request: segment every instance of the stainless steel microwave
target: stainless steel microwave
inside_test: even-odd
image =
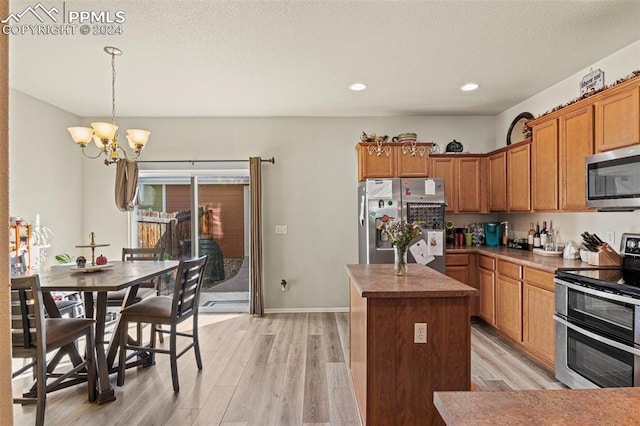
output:
[[[586,206],[600,210],[633,210],[640,209],[640,145],[604,152],[586,157]]]

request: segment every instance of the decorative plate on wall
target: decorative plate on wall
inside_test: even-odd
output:
[[[529,112],[522,112],[513,120],[507,132],[506,139],[506,144],[509,145],[513,142],[517,142],[526,139],[522,131],[523,126],[525,122],[534,118],[533,114]]]

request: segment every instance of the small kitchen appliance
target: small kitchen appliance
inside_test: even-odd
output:
[[[485,225],[485,244],[488,246],[499,246],[502,239],[502,227],[500,222],[486,222]]]
[[[632,146],[591,155],[586,157],[586,206],[600,210],[634,210],[640,208],[640,147]]]

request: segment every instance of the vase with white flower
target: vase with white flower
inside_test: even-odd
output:
[[[400,219],[391,219],[387,216],[383,216],[378,228],[388,239],[394,248],[394,269],[395,275],[402,276],[406,274],[407,268],[407,250],[411,241],[422,234],[422,230],[421,226],[423,223],[418,221],[410,222]]]

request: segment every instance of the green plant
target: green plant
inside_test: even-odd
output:
[[[73,262],[74,258],[72,257],[68,254],[62,254],[60,255],[56,255],[55,258],[58,263],[68,263]]]

